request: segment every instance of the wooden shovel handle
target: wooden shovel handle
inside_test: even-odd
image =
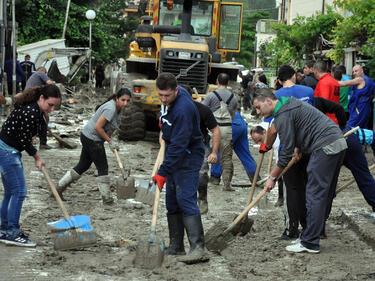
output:
[[[263,162],[264,156],[266,154],[262,153],[260,156],[260,158],[257,164],[257,166],[255,174],[253,178],[252,186],[248,197],[247,205],[251,203],[255,190],[255,189],[257,182],[258,177],[260,172],[261,166]]]
[[[350,130],[344,134],[344,137],[346,137],[360,129],[360,127],[358,126]]]
[[[250,209],[255,206],[255,205],[267,192],[263,189],[251,203],[246,206],[246,207],[237,217],[228,227],[223,233],[223,235],[227,234],[229,232],[242,220],[245,215],[247,215]],[[289,162],[282,172],[278,177],[278,179],[281,178],[294,163],[297,162],[296,158],[293,157]]]
[[[164,160],[165,149],[166,149],[165,145],[165,141],[162,139],[161,138],[160,144],[160,148],[155,162],[153,168],[152,172],[151,177],[150,185],[153,184],[152,178],[153,180],[153,178],[156,174],[159,168],[163,162]]]
[[[248,198],[247,205],[249,205],[253,198],[254,193],[257,182],[258,177],[260,172],[261,167],[263,162],[264,156],[265,153],[261,153],[259,161],[257,164],[257,166],[253,180],[250,192]],[[269,125],[266,131],[265,140],[264,138],[264,143],[267,143],[267,132],[270,127],[270,125]]]
[[[59,206],[63,212],[64,216],[67,221],[70,221],[70,217],[58,193],[54,184],[48,174],[44,166],[42,167],[42,171],[47,181],[54,196],[59,205]]]
[[[154,231],[156,224],[158,212],[158,208],[159,202],[160,192],[159,188],[156,183],[155,199],[154,197],[153,213],[151,227],[152,231]],[[155,161],[153,172],[152,171],[153,175],[152,178],[155,175],[158,169],[162,163],[164,159],[165,149],[165,141],[163,140],[161,140],[161,144],[157,158],[156,163]]]
[[[272,151],[271,149],[269,156],[269,160],[267,168],[267,173],[270,174],[272,166],[273,158],[274,150],[272,147]]]
[[[117,149],[114,149],[114,152],[119,166],[122,171],[123,169],[124,168],[119,156]]]

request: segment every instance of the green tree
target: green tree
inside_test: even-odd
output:
[[[79,0],[72,0],[70,9],[66,35],[66,45],[72,47],[81,47],[88,46],[89,36],[89,23],[85,16],[85,12],[89,9],[96,10],[96,17],[92,24],[92,40],[94,63],[115,62],[121,57],[127,57],[129,50],[128,46],[133,37],[133,32],[138,24],[138,20],[130,17],[125,19],[122,16],[122,11],[126,6],[125,1],[116,0],[98,1],[91,1],[88,5],[87,1]],[[16,0],[16,17],[19,24],[18,35],[19,45],[22,45],[46,39],[56,39],[61,38],[65,16],[67,1],[41,0],[37,1],[29,0]]]
[[[256,12],[244,17],[242,27],[241,46],[241,50],[239,54],[233,55],[239,63],[248,66],[252,64],[254,55],[254,46],[256,31],[256,24],[259,19],[269,19],[271,15],[267,12]],[[230,56],[227,60],[230,61]]]
[[[273,64],[281,64],[288,63],[296,66],[300,65],[305,57],[311,57],[318,46],[316,42],[320,42],[322,35],[325,40],[331,41],[333,37],[332,30],[342,18],[342,16],[335,12],[330,8],[327,9],[327,14],[316,14],[310,17],[297,17],[292,25],[287,25],[283,23],[278,23],[273,26],[276,33],[276,38],[267,47],[267,52],[274,54],[274,60]]]
[[[335,6],[345,11],[346,16],[340,19],[339,22],[333,31],[334,50],[328,54],[330,58],[336,62],[338,62],[343,58],[344,54],[343,49],[347,47],[353,47],[357,49],[360,54],[375,58],[375,0],[335,0]],[[370,63],[375,65],[375,60]]]

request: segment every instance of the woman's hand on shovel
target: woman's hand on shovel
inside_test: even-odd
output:
[[[42,160],[38,154],[36,154],[33,156],[35,160],[35,164],[38,170],[41,171],[43,166],[45,166],[45,162]]]

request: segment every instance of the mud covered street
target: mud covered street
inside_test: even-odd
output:
[[[139,241],[147,241],[150,231],[152,207],[133,200],[116,200],[112,206],[102,205],[100,194],[96,189],[96,170],[94,166],[77,181],[70,186],[64,194],[68,211],[72,215],[89,215],[92,220],[92,227],[100,239],[96,246],[80,250],[60,251],[53,250],[53,240],[56,234],[51,234],[45,223],[61,219],[63,215],[54,198],[50,197],[49,187],[41,172],[36,171],[33,158],[23,153],[24,166],[28,192],[21,215],[21,227],[38,246],[30,249],[0,245],[0,280],[204,280],[348,280],[375,280],[375,269],[373,265],[375,240],[375,221],[367,217],[371,210],[355,183],[338,195],[334,202],[332,212],[327,224],[327,239],[321,240],[321,254],[293,254],[286,252],[285,247],[291,242],[279,239],[284,229],[284,221],[282,207],[274,207],[277,197],[277,187],[250,212],[250,217],[255,221],[250,233],[243,237],[238,237],[220,254],[210,252],[210,261],[202,264],[188,265],[178,262],[172,257],[166,256],[162,266],[153,270],[137,269],[132,264],[136,246]],[[55,185],[66,171],[74,166],[78,161],[80,153],[79,133],[91,115],[96,104],[104,100],[104,95],[91,97],[84,95],[79,97],[73,96],[79,102],[66,106],[68,96],[64,96],[63,107],[51,115],[50,125],[55,132],[69,136],[69,140],[78,144],[76,149],[60,148],[56,140],[48,137],[48,143],[54,149],[39,151],[40,155],[46,163],[46,168]],[[221,220],[230,223],[245,206],[250,188],[235,187],[235,192],[224,192],[220,186],[210,184],[208,192],[209,213],[202,216],[204,228],[207,230]],[[128,142],[120,141],[120,157],[126,168],[131,167],[131,174],[138,179],[147,179],[150,175],[159,147],[158,143],[148,141]],[[157,233],[169,243],[164,191],[161,196],[157,226]],[[113,153],[107,148],[109,167],[115,197],[116,179],[121,173]],[[232,184],[247,184],[247,176],[238,158],[234,156],[235,175]],[[351,172],[342,167],[338,187],[351,178]],[[251,149],[256,162],[259,156],[257,149],[251,141]],[[267,155],[260,173],[265,176],[268,160]],[[245,114],[250,127],[258,122]],[[369,164],[373,162],[372,150],[366,153]],[[189,249],[187,238],[184,245]],[[3,188],[1,187],[0,195],[2,199]],[[125,243],[120,243],[121,238],[125,239]],[[255,195],[261,190],[257,189]]]

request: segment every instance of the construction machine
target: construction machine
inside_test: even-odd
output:
[[[204,99],[205,94],[215,89],[217,75],[221,73],[227,73],[231,80],[230,85],[235,93],[239,93],[240,88],[237,82],[238,66],[231,64],[224,64],[227,52],[239,52],[241,35],[243,3],[223,2],[219,0],[153,0],[150,4],[151,15],[141,17],[141,24],[136,28],[135,41],[130,43],[130,54],[126,61],[126,72],[120,72],[117,81],[117,88],[128,87],[133,93],[133,103],[124,112],[119,132],[119,138],[125,140],[139,140],[144,138],[146,130],[151,130],[157,127],[160,107],[160,101],[156,89],[155,81],[159,73],[169,72],[175,75],[179,85],[188,86]]]

